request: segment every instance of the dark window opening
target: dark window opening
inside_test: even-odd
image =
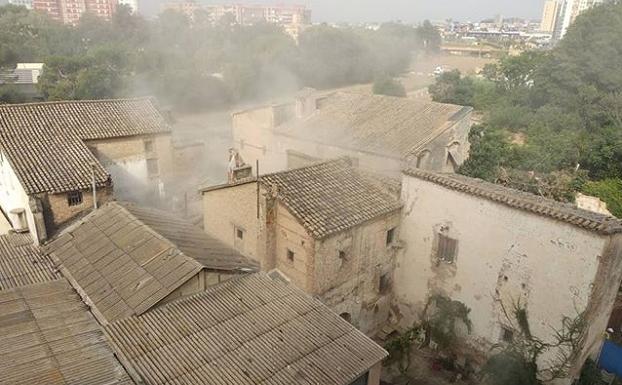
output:
[[[351,314],[346,312],[345,313],[341,313],[340,316],[343,319],[350,323],[351,323]]]
[[[76,206],[82,204],[83,200],[83,195],[81,191],[72,191],[67,194],[68,204],[70,206]]]
[[[385,294],[390,290],[391,286],[391,279],[389,273],[387,273],[380,276],[379,281],[378,290],[380,294]]]
[[[368,381],[369,373],[365,373],[364,375],[360,377],[356,380],[349,385],[368,385]]]
[[[295,254],[292,250],[288,249],[287,250],[287,259],[291,262],[293,262],[295,258]]]
[[[455,262],[456,257],[457,245],[457,240],[450,238],[443,234],[438,234],[438,243],[437,258],[440,260],[450,264]]]
[[[339,259],[343,262],[345,262],[347,260],[347,256],[345,251],[339,251]]]
[[[236,237],[241,240],[245,239],[244,238],[244,231],[240,229],[236,229]]]
[[[503,327],[502,336],[502,340],[507,343],[509,343],[513,342],[514,338],[514,334],[513,330],[509,329],[510,328]]]
[[[388,230],[386,236],[386,245],[389,246],[393,244],[395,240],[395,228],[391,228],[393,229]]]

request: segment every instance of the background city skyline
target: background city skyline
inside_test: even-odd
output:
[[[540,19],[544,0],[438,0],[434,1],[424,0],[263,0],[206,0],[201,2],[207,4],[243,3],[260,4],[304,4],[313,10],[313,22],[380,22],[394,20],[401,20],[407,22],[419,22],[426,19],[437,20],[451,19],[466,21],[477,21],[500,14],[506,17],[519,17],[533,19]],[[160,6],[168,0],[140,0],[140,7],[146,15],[156,15],[160,10]]]

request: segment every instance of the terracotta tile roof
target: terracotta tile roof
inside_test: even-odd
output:
[[[5,235],[0,236],[0,291],[22,286],[38,283],[47,282],[61,278],[50,257],[44,255],[34,246],[32,238],[30,234],[24,234],[10,233]]]
[[[416,99],[337,92],[318,101],[319,109],[308,118],[286,123],[276,129],[277,133],[306,140],[400,158],[404,158],[417,152],[428,143],[450,128],[472,111],[473,108],[432,102]]]
[[[134,383],[115,357],[99,325],[80,298],[65,279],[0,291],[0,361],[0,385],[29,385],[34,384],[57,385],[81,384],[98,385],[129,385]]]
[[[27,194],[46,192],[61,192],[91,188],[93,170],[98,187],[104,186],[110,183],[108,173],[88,148],[85,141],[91,140],[153,134],[168,133],[170,129],[157,109],[151,99],[126,99],[122,100],[76,101],[7,105],[0,105],[0,147],[5,153]]]
[[[372,219],[397,210],[401,208],[401,204],[396,197],[368,180],[369,175],[363,175],[352,164],[351,160],[346,157],[297,169],[262,176],[261,181],[270,192],[274,185],[277,190],[278,198],[313,236],[320,239],[325,237],[351,228]]]
[[[591,231],[607,235],[622,232],[622,221],[616,218],[580,209],[572,204],[561,203],[556,201],[481,180],[454,174],[439,174],[417,169],[404,170],[404,174],[440,185],[446,188],[483,198],[515,208],[568,223],[582,228]]]
[[[129,360],[147,385],[166,384],[217,384],[240,385],[244,384],[333,385],[349,385],[388,355],[384,350],[318,301],[311,298],[295,287],[259,273],[228,281],[197,295],[176,301],[137,317],[133,317],[110,324],[106,328],[113,345]]]
[[[85,302],[92,304],[94,313],[104,323],[146,312],[205,268],[217,270],[252,270],[257,267],[236,252],[228,251],[219,243],[209,241],[207,235],[200,237],[189,225],[165,212],[112,202],[105,205],[70,228],[57,239],[46,245],[45,250],[60,266],[62,272],[85,298]],[[172,220],[171,227],[163,231],[167,217]],[[161,219],[153,218],[159,211]],[[231,256],[232,261],[226,261],[227,256]],[[188,230],[187,234],[180,233]]]

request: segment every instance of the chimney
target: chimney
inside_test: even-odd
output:
[[[228,184],[234,184],[246,180],[253,178],[253,173],[252,166],[244,162],[237,149],[231,148],[229,151],[228,176]]]
[[[305,88],[299,92],[296,96],[295,108],[296,118],[300,119],[305,118],[313,114],[318,108],[317,102],[318,98],[317,97],[316,90],[311,88]]]
[[[26,213],[24,208],[16,208],[10,211],[13,227],[15,231],[19,233],[28,232],[28,225],[26,217]]]

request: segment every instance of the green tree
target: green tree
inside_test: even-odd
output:
[[[403,85],[398,81],[392,78],[388,77],[381,77],[376,79],[373,85],[373,93],[378,95],[382,95],[398,97],[407,97],[406,91]]]

